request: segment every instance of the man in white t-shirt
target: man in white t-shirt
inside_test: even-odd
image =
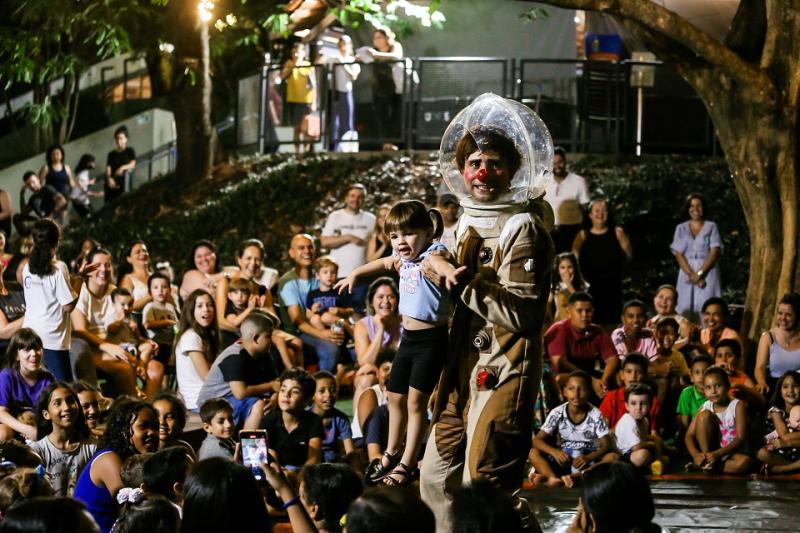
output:
[[[345,199],[345,208],[333,211],[328,217],[322,231],[320,242],[321,246],[330,250],[330,254],[339,265],[338,275],[340,279],[346,277],[356,268],[366,263],[366,256],[367,238],[374,229],[376,218],[374,214],[361,210],[366,194],[366,187],[360,184],[352,184],[348,190]],[[357,310],[363,310],[366,291],[366,284],[358,284],[353,290],[349,299],[351,306]]]
[[[460,205],[457,196],[451,193],[444,193],[439,198],[437,204],[437,208],[443,217],[444,225],[443,233],[439,240],[453,255],[456,251],[456,236],[455,234],[459,217]]]
[[[554,151],[553,168],[554,180],[547,185],[544,198],[551,206],[555,215],[555,228],[552,235],[556,253],[570,251],[575,237],[580,228],[583,218],[583,214],[589,202],[589,198],[587,186],[585,179],[578,175],[567,171],[566,162],[566,151],[561,147],[556,147]]]

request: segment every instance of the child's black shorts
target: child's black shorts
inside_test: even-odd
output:
[[[399,347],[393,361],[390,379],[386,390],[399,394],[408,394],[408,388],[412,387],[427,394],[431,393],[438,382],[441,371],[444,366],[448,343],[448,329],[446,325],[441,325],[433,328],[420,330],[404,330]]]

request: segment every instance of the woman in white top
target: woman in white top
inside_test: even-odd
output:
[[[141,324],[141,314],[143,309],[146,304],[152,301],[148,288],[148,281],[152,271],[149,252],[146,244],[140,240],[134,240],[128,248],[124,261],[121,265],[119,275],[119,286],[129,290],[134,298],[133,307],[134,318]]]
[[[181,315],[175,350],[176,371],[179,391],[189,411],[197,412],[199,408],[198,401],[198,395],[208,375],[211,365],[219,352],[220,346],[219,334],[215,317],[216,313],[214,301],[210,294],[204,289],[196,289],[186,298]]]
[[[26,306],[25,316],[23,326],[34,330],[42,340],[44,351],[44,360],[48,369],[59,381],[71,381],[73,377],[70,365],[69,351],[71,334],[70,311],[75,307],[76,295],[71,286],[67,265],[55,258],[60,241],[60,227],[50,219],[43,219],[36,222],[32,229],[33,247],[28,261],[23,268],[23,283]]]
[[[378,125],[378,134],[383,143],[383,150],[397,150],[397,146],[392,143],[401,137],[400,127],[405,65],[403,61],[404,56],[402,47],[391,30],[385,27],[373,29],[373,42],[374,48],[370,48],[368,52],[375,62],[372,67],[373,81],[373,107],[376,121]]]
[[[210,241],[204,239],[198,241],[193,244],[189,258],[188,267],[183,276],[179,292],[180,296],[183,300],[187,299],[190,293],[196,289],[201,288],[212,294],[216,294],[216,286],[220,279],[228,275],[221,270],[219,260],[216,254],[216,246]]]
[[[111,282],[112,276],[111,255],[106,249],[96,248],[86,255],[86,268],[90,270],[80,291],[76,306],[71,315],[74,333],[77,338],[72,347],[76,355],[88,352],[95,367],[107,374],[118,393],[137,396],[135,364],[137,359],[121,346],[106,340],[107,326],[117,320],[110,295],[114,287]],[[160,391],[165,366],[155,360],[150,360],[146,367],[144,394],[148,397],[152,397]]]

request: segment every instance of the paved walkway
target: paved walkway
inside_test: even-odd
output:
[[[656,505],[656,522],[671,533],[682,532],[797,532],[800,528],[800,482],[795,480],[763,481],[732,479],[689,478],[652,481],[651,485]],[[564,532],[573,519],[578,494],[576,490],[560,489],[537,489],[525,491],[524,496],[528,499],[544,531],[548,533]]]

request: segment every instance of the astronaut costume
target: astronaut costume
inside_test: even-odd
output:
[[[542,330],[553,262],[553,244],[549,235],[553,222],[553,213],[541,197],[552,174],[553,146],[549,132],[539,117],[523,104],[488,93],[480,96],[452,120],[441,141],[440,166],[446,184],[459,198],[464,211],[456,230],[456,261],[474,274],[455,301],[447,362],[437,389],[431,429],[421,468],[421,495],[437,516],[437,531],[451,531],[450,505],[453,492],[474,478],[490,479],[498,488],[514,493],[520,486],[531,441],[534,405],[542,370]],[[470,134],[481,152],[481,131],[490,131],[511,140],[520,156],[520,166],[510,179],[510,186],[489,205],[472,193],[454,158],[460,139]]]

